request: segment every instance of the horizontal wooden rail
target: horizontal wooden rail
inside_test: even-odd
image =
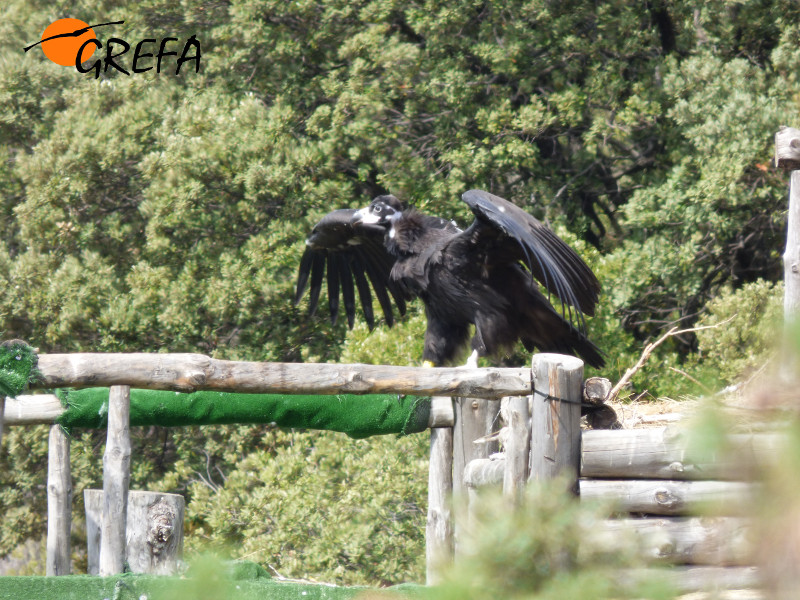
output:
[[[620,583],[633,589],[637,586],[662,582],[679,594],[691,594],[692,598],[710,598],[723,597],[732,600],[738,598],[742,600],[760,598],[766,596],[750,594],[747,590],[760,587],[763,583],[757,567],[747,567],[690,566],[686,567],[654,568],[625,569],[619,572]],[[737,595],[715,595],[718,590],[736,590]]]
[[[691,455],[689,440],[691,433],[688,429],[676,427],[663,427],[627,430],[601,430],[583,431],[582,439],[581,476],[597,478],[631,478],[688,480],[707,479],[746,480],[752,479],[753,473],[776,456],[783,437],[778,433],[732,434],[727,436],[725,449],[701,461]]]
[[[610,502],[620,512],[662,515],[678,515],[701,512],[709,514],[742,515],[751,507],[756,491],[756,484],[745,482],[717,481],[617,480],[583,479],[580,483],[580,495],[582,500]]]
[[[5,409],[3,418],[5,425],[11,426],[18,425],[52,424],[65,410],[58,397],[52,394],[37,394],[35,395],[22,395],[15,398],[6,398]]]
[[[477,398],[498,399],[504,396],[527,395],[531,389],[531,369],[519,368],[430,368],[355,364],[264,363],[220,360],[197,354],[167,354],[145,353],[126,354],[76,353],[72,354],[45,354],[39,356],[38,368],[42,376],[32,387],[42,388],[128,385],[135,388],[183,391],[208,390],[255,393],[322,394],[346,393],[351,394],[393,393],[413,395],[461,396]]]
[[[583,479],[579,481],[580,497],[587,500],[608,502],[621,512],[661,515],[679,515],[713,509],[715,514],[743,514],[751,501],[756,490],[756,484],[737,481],[708,481]],[[502,485],[505,458],[473,460],[465,470],[465,484],[472,489],[488,485]]]
[[[614,519],[601,522],[594,531],[590,541],[611,552],[616,549],[622,552],[633,547],[644,557],[666,563],[719,566],[748,566],[755,563],[753,540],[755,525],[751,519],[733,517],[660,517],[662,518]]]

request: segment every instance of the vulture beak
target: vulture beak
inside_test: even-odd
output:
[[[370,229],[381,230],[383,229],[379,224],[381,220],[380,217],[371,212],[370,207],[366,207],[355,212],[350,222],[351,226],[359,225],[364,226]]]

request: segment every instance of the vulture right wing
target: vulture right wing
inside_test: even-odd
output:
[[[388,326],[393,325],[392,298],[401,316],[405,314],[407,296],[389,276],[395,260],[384,247],[384,229],[351,222],[357,209],[339,209],[328,213],[313,229],[306,241],[306,248],[300,263],[294,304],[298,305],[310,283],[309,314],[314,315],[318,305],[323,279],[327,277],[327,290],[331,322],[335,324],[339,313],[340,292],[343,300],[349,327],[353,328],[355,313],[355,290],[357,290],[366,320],[371,330],[375,326],[370,283],[380,304]]]

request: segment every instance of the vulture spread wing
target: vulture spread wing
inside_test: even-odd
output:
[[[327,279],[327,289],[331,322],[335,324],[338,316],[340,296],[343,300],[349,327],[353,328],[355,313],[355,290],[358,294],[370,330],[374,327],[371,287],[377,297],[387,323],[393,325],[392,298],[401,316],[405,314],[407,298],[397,284],[390,279],[389,275],[395,260],[384,247],[384,229],[368,225],[350,224],[357,209],[339,209],[328,213],[313,229],[306,242],[306,249],[300,262],[295,299],[295,306],[299,303],[307,287],[310,287],[309,312],[313,316],[318,306],[323,279]]]
[[[545,288],[561,300],[572,318],[572,308],[577,309],[580,328],[584,329],[583,314],[593,315],[601,286],[594,274],[577,253],[540,222],[525,211],[504,199],[482,190],[469,190],[462,195],[462,199],[469,206],[476,218],[475,222],[461,235],[466,237],[476,249],[491,252],[492,262],[503,261],[522,262]]]

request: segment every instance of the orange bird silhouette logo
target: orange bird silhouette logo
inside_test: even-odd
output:
[[[97,39],[93,28],[124,23],[124,21],[101,23],[90,25],[80,19],[70,18],[61,18],[52,23],[42,32],[41,40],[24,48],[25,52],[41,44],[45,56],[53,62],[63,66],[74,66],[88,61],[98,47],[94,44],[85,44],[89,39]],[[79,50],[81,53],[80,60],[77,59]]]

